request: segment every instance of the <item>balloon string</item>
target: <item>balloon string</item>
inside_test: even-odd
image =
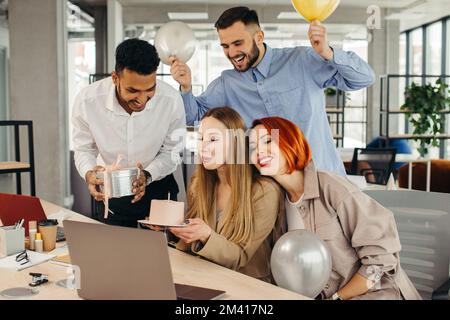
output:
[[[116,159],[116,161],[114,164],[105,166],[104,181],[104,208],[105,206],[104,215],[104,220],[108,219],[109,213],[109,199],[111,196],[109,188],[109,181],[108,176],[109,178],[109,173],[115,170],[119,170],[121,168],[119,164],[123,159],[125,157],[121,154],[119,154]]]

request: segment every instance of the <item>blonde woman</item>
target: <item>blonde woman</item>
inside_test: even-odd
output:
[[[249,163],[248,152],[246,148],[245,125],[243,120],[237,112],[227,107],[210,109],[204,116],[199,127],[199,152],[201,163],[192,177],[188,192],[188,209],[189,226],[184,228],[170,228],[171,232],[180,239],[177,245],[178,249],[191,252],[220,265],[268,282],[272,282],[270,270],[270,257],[273,244],[283,232],[284,218],[284,200],[281,189],[272,179],[260,177]]]

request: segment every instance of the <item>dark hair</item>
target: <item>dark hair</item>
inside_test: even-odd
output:
[[[240,21],[246,26],[253,24],[260,26],[258,16],[255,10],[250,10],[248,7],[242,6],[238,7],[234,7],[224,11],[215,24],[216,29],[219,30],[228,28],[235,23]]]
[[[144,40],[134,39],[128,39],[119,44],[116,50],[116,64],[115,69],[117,73],[121,72],[125,69],[136,72],[141,75],[150,75],[156,71],[160,63],[160,59],[154,46]]]

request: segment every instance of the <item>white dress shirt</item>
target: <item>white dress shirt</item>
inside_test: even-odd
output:
[[[181,161],[180,152],[182,151],[186,128],[185,111],[180,93],[164,82],[158,80],[154,97],[148,102],[144,110],[140,112],[134,112],[130,115],[121,107],[116,96],[116,88],[110,76],[85,88],[76,96],[72,117],[75,166],[84,180],[87,171],[92,170],[97,164],[97,158],[98,154],[107,165],[115,164],[118,154],[123,155],[122,166],[135,166],[137,162],[141,162],[145,170],[151,174],[153,181],[159,180],[174,172]]]
[[[288,231],[303,229],[305,229],[305,227],[303,219],[301,213],[299,209],[301,208],[303,202],[304,194],[303,194],[298,201],[294,203],[290,201],[287,195],[285,200],[286,212],[287,223],[288,227]]]

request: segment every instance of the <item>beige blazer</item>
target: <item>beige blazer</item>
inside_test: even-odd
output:
[[[235,244],[224,237],[221,233],[223,226],[221,220],[216,221],[216,212],[211,212],[209,224],[213,230],[209,239],[203,246],[199,241],[189,244],[179,241],[176,247],[181,250],[191,252],[211,261],[226,267],[267,282],[273,282],[270,269],[270,258],[273,245],[285,230],[285,220],[284,199],[282,190],[277,183],[270,179],[264,178],[254,184],[253,191],[254,225],[252,239],[245,247]]]
[[[354,299],[422,299],[400,265],[399,253],[401,249],[397,228],[392,212],[385,208],[361,191],[346,178],[333,173],[316,171],[313,162],[304,169],[304,198],[299,210],[305,224],[306,229],[318,235],[325,243],[329,250],[332,257],[332,273],[326,286],[322,293],[322,297],[328,298],[349,282],[356,272],[369,279],[379,280],[378,284],[367,293]]]

